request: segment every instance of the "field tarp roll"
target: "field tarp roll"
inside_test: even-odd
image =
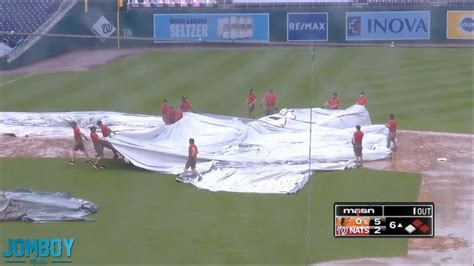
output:
[[[18,220],[37,223],[64,221],[94,221],[93,219],[87,218],[85,216],[96,213],[98,208],[95,203],[80,199],[71,197],[68,193],[57,192],[53,193],[38,192],[22,189],[21,190],[9,191],[4,192],[0,190],[0,221],[7,221]]]
[[[185,113],[184,118],[172,125],[164,125],[146,132],[119,133],[109,139],[113,146],[128,160],[138,167],[170,174],[178,174],[182,172],[188,153],[188,138],[194,138],[199,150],[197,170],[203,175],[202,181],[192,178],[183,179],[185,183],[189,183],[201,189],[216,191],[267,193],[294,193],[304,186],[311,172],[318,170],[342,170],[354,166],[354,156],[351,141],[356,125],[361,125],[364,133],[363,150],[364,160],[377,160],[389,157],[390,151],[385,147],[387,131],[385,125],[372,125],[368,111],[362,106],[355,105],[345,110],[326,110],[318,108],[313,109],[313,125],[311,146],[309,141],[310,109],[284,109],[278,114],[261,118],[257,120],[250,120],[219,116]],[[311,171],[309,167],[309,149],[310,145],[312,154],[311,159]]]

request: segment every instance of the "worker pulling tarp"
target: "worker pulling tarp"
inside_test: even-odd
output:
[[[363,143],[363,161],[384,159],[390,157],[390,151],[385,147],[388,130],[384,125],[372,125],[369,113],[363,105],[355,105],[343,110],[329,110],[318,108],[308,109],[283,109],[277,114],[263,117],[258,120],[210,114],[198,114],[186,112],[183,118],[171,125],[165,125],[160,117],[147,115],[112,112],[58,112],[38,113],[0,112],[0,133],[20,136],[28,134],[49,137],[53,136],[72,137],[70,122],[75,120],[81,129],[88,128],[100,120],[109,125],[116,134],[107,139],[125,158],[136,166],[148,170],[177,175],[181,173],[187,160],[189,139],[193,138],[199,150],[196,169],[202,174],[202,181],[186,178],[179,180],[191,184],[199,188],[214,191],[252,192],[257,193],[294,193],[305,185],[311,172],[323,170],[341,170],[354,167],[354,153],[351,141],[356,125],[360,125],[364,134]],[[312,110],[312,141],[310,146],[309,137],[310,114]],[[309,149],[311,145],[311,171],[309,167]]]
[[[191,184],[199,188],[214,191],[269,193],[294,193],[303,187],[311,173],[308,168],[309,128],[310,109],[284,109],[278,114],[264,117],[257,120],[240,119],[231,117],[186,113],[182,119],[173,125],[164,125],[146,132],[119,133],[110,138],[110,142],[125,158],[138,167],[154,171],[172,174],[180,174],[187,159],[188,139],[193,138],[199,148],[197,169],[203,177],[201,182],[193,178],[178,179],[179,181]],[[365,134],[363,146],[364,160],[376,160],[388,158],[390,151],[385,147],[387,132],[385,125],[371,125],[370,115],[363,106],[355,105],[345,110],[326,110],[318,108],[313,109],[313,120],[311,172],[319,170],[341,170],[354,167],[354,156],[351,140],[356,125],[361,125]]]
[[[97,212],[98,207],[95,203],[77,198],[73,198],[67,193],[56,192],[52,193],[37,192],[23,189],[19,189],[14,191],[0,191],[0,221],[12,221],[17,220],[36,223],[41,223],[63,221],[94,221],[93,219],[84,217]]]

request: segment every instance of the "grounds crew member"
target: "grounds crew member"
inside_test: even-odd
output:
[[[339,100],[336,92],[333,92],[331,96],[326,102],[322,108],[329,109],[335,110],[339,108]]]
[[[168,103],[166,99],[164,99],[162,104],[161,105],[161,115],[163,120],[165,124],[168,124],[166,120],[167,114],[169,111],[169,107]]]
[[[265,105],[265,114],[266,116],[274,114],[274,113],[276,109],[277,100],[277,96],[274,94],[273,90],[269,90],[269,92],[265,94],[264,98],[262,99],[262,103],[260,103]]]
[[[76,122],[72,122],[71,125],[74,135],[74,140],[75,142],[73,147],[71,148],[70,153],[70,159],[69,164],[74,166],[75,162],[75,158],[77,149],[78,150],[82,151],[86,156],[87,160],[86,159],[86,163],[90,163],[90,158],[85,147],[83,142],[83,138],[87,140],[89,139],[80,131],[80,129]]]
[[[396,131],[397,129],[397,119],[396,121],[395,116],[392,112],[390,115],[389,113],[389,119],[386,125],[387,128],[388,126],[389,132],[389,133],[387,137],[387,148],[391,149],[390,148],[393,142],[392,151],[396,151],[397,149]]]
[[[95,162],[92,166],[96,169],[103,169],[104,167],[104,165],[100,165],[99,163],[103,160],[104,156],[103,148],[104,148],[103,142],[101,140],[96,132],[96,127],[92,126],[91,128],[90,126],[90,132],[91,130],[90,136],[93,143],[94,148],[97,154],[97,157]]]
[[[363,106],[367,105],[368,101],[367,97],[366,97],[364,92],[363,91],[359,91],[359,98],[357,100],[356,104],[359,105],[363,105]]]
[[[202,180],[202,176],[200,174],[196,169],[196,165],[197,159],[198,149],[193,138],[190,138],[189,140],[188,157],[183,173],[178,177],[183,178],[188,174],[188,170],[190,167],[195,178],[197,177],[199,182],[200,181]]]
[[[356,131],[353,133],[352,142],[354,152],[356,159],[356,167],[361,167],[362,165],[363,160],[362,151],[362,141],[364,134],[361,130],[360,124],[356,126]]]
[[[166,120],[168,125],[174,124],[176,121],[176,110],[172,107],[174,106],[169,106],[169,110],[166,115]]]
[[[104,125],[100,119],[96,124],[100,127],[103,137],[108,137],[111,135],[112,131],[105,123]],[[101,141],[103,146],[113,151],[114,155],[113,159],[119,158],[117,152],[110,143],[106,140],[102,139]]]
[[[180,108],[183,112],[194,112],[194,111],[191,104],[187,101],[187,97],[183,95],[181,103]]]
[[[256,118],[253,114],[253,113],[255,106],[256,98],[257,98],[252,88],[248,90],[250,91],[249,92],[248,95],[245,101],[243,102],[247,104],[248,114],[249,118]]]
[[[175,122],[180,121],[178,120],[182,119],[183,115],[183,111],[179,108],[177,109],[175,109]]]

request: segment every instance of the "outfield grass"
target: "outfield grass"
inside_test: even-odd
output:
[[[249,263],[264,264],[286,263],[296,265],[305,263],[307,224],[307,202],[309,189],[311,189],[310,208],[310,263],[338,259],[374,256],[399,256],[407,253],[407,239],[336,239],[332,237],[332,207],[334,201],[416,201],[421,181],[420,176],[415,174],[372,171],[362,169],[340,172],[327,172],[314,175],[309,185],[295,195],[274,195],[235,193],[215,193],[197,190],[189,185],[176,183],[173,176],[157,174],[123,166],[117,161],[109,162],[107,170],[96,170],[80,161],[74,166],[69,166],[65,159],[11,159],[0,159],[1,175],[0,183],[2,191],[18,188],[29,188],[38,191],[53,191],[69,192],[74,196],[92,201],[100,205],[100,211],[91,217],[97,222],[69,222],[46,224],[34,224],[19,222],[1,223],[0,228],[0,240],[16,237],[34,238],[41,237],[76,238],[72,258],[73,262],[93,265],[104,264],[146,264],[196,263],[239,264]]]
[[[343,108],[355,103],[358,91],[362,88],[366,91],[369,101],[368,108],[374,123],[384,123],[389,112],[397,113],[400,128],[407,129],[473,133],[473,58],[472,49],[420,48],[322,48],[317,50],[315,85],[312,96],[309,92],[311,77],[311,58],[307,49],[297,48],[274,48],[266,49],[175,51],[148,52],[127,58],[91,71],[83,72],[40,74],[0,87],[0,111],[52,111],[107,110],[138,113],[159,114],[159,106],[165,97],[177,106],[181,95],[187,95],[197,111],[242,116],[246,116],[246,108],[242,103],[249,87],[255,88],[260,99],[266,90],[274,89],[280,98],[279,107],[294,107],[321,106],[332,91],[338,91]]]

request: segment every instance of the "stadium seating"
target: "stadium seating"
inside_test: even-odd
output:
[[[1,19],[0,28],[0,32],[13,32],[32,33],[48,19],[59,7],[63,0],[1,0],[2,4],[0,6],[0,15]],[[1,42],[11,47],[15,47],[20,42],[27,37],[27,35],[5,34],[1,34],[0,38]]]
[[[170,8],[188,8],[211,7],[218,7],[218,0],[128,0],[128,6],[133,8],[142,7],[149,7]]]

